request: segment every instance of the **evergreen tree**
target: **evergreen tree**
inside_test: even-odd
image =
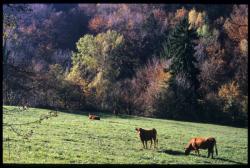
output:
[[[166,42],[164,42],[163,47],[163,51],[162,56],[166,57],[171,59],[170,72],[173,76],[177,76],[176,75],[181,73],[185,75],[187,79],[191,82],[193,87],[194,85],[195,89],[197,89],[199,85],[198,83],[197,76],[199,72],[198,68],[195,67],[195,63],[197,63],[197,61],[194,56],[195,51],[194,48],[195,45],[194,42],[197,38],[197,35],[195,30],[190,28],[187,18],[184,18],[175,28],[170,34]]]
[[[194,56],[195,51],[194,48],[194,42],[197,38],[196,31],[191,28],[186,17],[170,32],[167,41],[163,45],[163,51],[162,56],[167,58],[171,60],[171,63],[169,67],[169,71],[172,75],[172,77],[168,84],[169,85],[168,89],[163,96],[162,103],[166,104],[165,109],[161,109],[164,111],[165,115],[173,118],[180,119],[197,120],[199,115],[196,114],[199,112],[197,98],[198,98],[198,94],[197,90],[199,86],[199,83],[197,79],[197,75],[199,74],[199,70],[194,66],[197,61]]]

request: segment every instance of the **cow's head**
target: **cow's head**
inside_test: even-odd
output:
[[[185,154],[185,155],[189,155],[191,150],[191,144],[188,144],[185,148],[184,146]]]
[[[89,119],[92,119],[92,116],[89,112],[89,117],[88,115]]]
[[[137,132],[138,134],[140,132],[141,128],[135,128],[135,129]]]

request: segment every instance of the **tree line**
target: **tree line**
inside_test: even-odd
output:
[[[7,105],[18,105],[26,103],[33,107],[40,107],[70,109],[95,110],[124,114],[182,120],[218,123],[239,126],[246,126],[248,113],[248,5],[214,5],[134,4],[80,4],[70,5],[20,4],[18,5],[3,5],[4,16],[3,37],[4,74],[3,79],[3,103]]]

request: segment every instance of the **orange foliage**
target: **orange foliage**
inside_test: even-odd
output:
[[[186,16],[187,16],[188,12],[183,6],[182,8],[177,10],[175,14],[175,18],[179,20],[180,19],[181,19]]]
[[[225,21],[224,26],[225,29],[229,37],[230,38],[236,42],[240,42],[241,40],[249,38],[248,37],[248,9],[247,5],[235,5],[233,11],[230,18]]]
[[[171,77],[170,73],[165,71],[164,69],[167,65],[167,61],[165,60],[161,60],[153,59],[152,62],[148,63],[145,67],[137,71],[136,76],[132,81],[133,88],[135,89],[134,96],[135,94],[134,101],[137,107],[138,107],[143,111],[150,114],[150,112],[154,111],[154,104],[157,98],[162,91],[163,88],[167,86],[165,82],[169,81]]]
[[[99,16],[95,16],[94,18],[90,20],[89,24],[89,28],[94,31],[98,32],[99,31],[104,27],[106,27],[104,26],[108,23],[107,22],[104,18]]]

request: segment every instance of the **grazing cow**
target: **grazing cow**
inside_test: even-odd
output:
[[[211,137],[207,138],[193,138],[189,141],[188,145],[183,149],[185,149],[185,153],[186,155],[190,154],[190,151],[195,150],[196,153],[197,151],[199,156],[200,155],[199,153],[199,149],[208,149],[208,157],[207,155],[208,159],[210,157],[210,153],[212,154],[212,158],[213,158],[214,148],[213,150],[214,146],[216,150],[216,155],[218,155],[217,146],[216,147],[216,142],[215,138]]]
[[[157,132],[155,128],[154,128],[151,130],[147,130],[140,128],[135,128],[135,130],[136,130],[143,145],[143,147],[144,149],[146,144],[146,149],[147,147],[147,141],[149,141],[150,139],[151,143],[150,148],[152,147],[152,139],[154,142],[154,148],[156,148],[157,143],[158,145]],[[144,144],[145,141],[145,145]]]
[[[91,115],[89,112],[89,117],[88,118],[92,120],[100,120],[100,117],[95,115]]]

